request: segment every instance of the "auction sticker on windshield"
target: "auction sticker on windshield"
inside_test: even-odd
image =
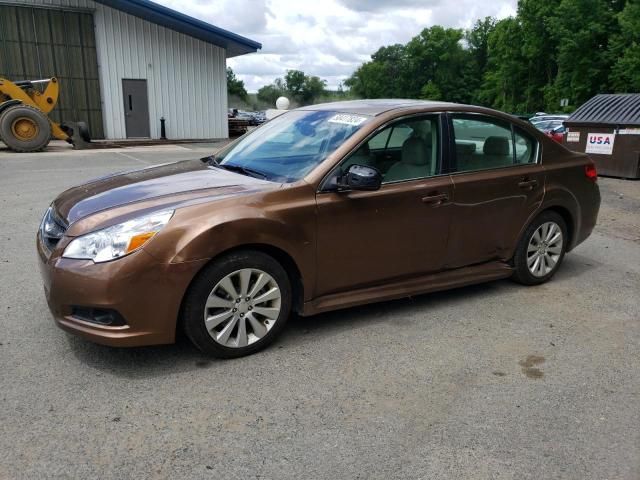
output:
[[[327,121],[330,123],[335,123],[348,125],[357,126],[361,124],[367,120],[367,117],[357,115],[349,114],[336,114]]]

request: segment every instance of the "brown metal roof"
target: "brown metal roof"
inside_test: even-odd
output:
[[[591,124],[604,124],[626,126],[640,126],[640,94],[601,94],[597,95],[578,108],[564,123],[568,125]]]

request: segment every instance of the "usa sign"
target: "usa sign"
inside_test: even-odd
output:
[[[587,139],[585,153],[599,154],[606,155],[611,155],[613,150],[614,142],[615,138],[615,134],[593,133],[588,133]]]

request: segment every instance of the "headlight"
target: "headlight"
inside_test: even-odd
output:
[[[140,217],[97,231],[78,237],[71,241],[63,253],[63,257],[77,259],[90,259],[97,263],[109,261],[126,255],[140,248],[165,226],[175,212],[171,210],[165,210]]]

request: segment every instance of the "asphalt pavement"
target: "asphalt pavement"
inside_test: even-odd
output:
[[[555,278],[545,285],[529,288],[501,281],[293,320],[271,348],[250,357],[225,361],[205,357],[182,338],[175,345],[128,349],[102,347],[59,331],[48,312],[36,263],[35,234],[45,208],[58,193],[70,186],[110,172],[207,155],[219,145],[196,144],[76,152],[60,147],[41,154],[0,154],[0,479],[82,478],[119,479],[159,478],[264,479],[630,479],[640,479],[640,182],[600,178],[603,201],[599,224],[591,237],[568,256]]]

